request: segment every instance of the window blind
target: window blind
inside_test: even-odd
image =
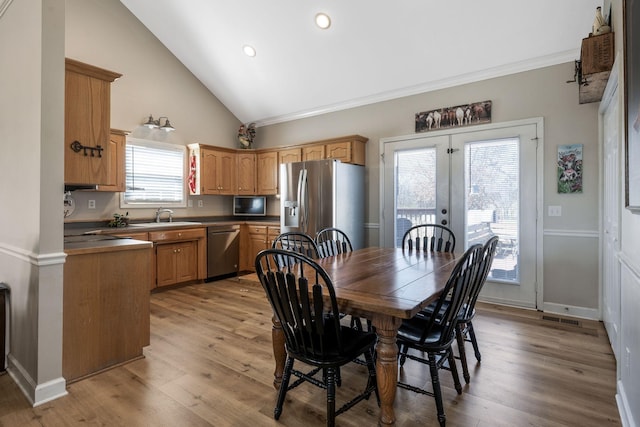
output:
[[[146,207],[163,206],[185,206],[185,183],[186,147],[182,146],[132,138],[127,140],[126,149],[126,190],[122,199],[122,204],[129,207],[142,206]]]

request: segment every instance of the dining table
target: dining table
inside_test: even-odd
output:
[[[403,319],[410,319],[440,295],[455,265],[461,254],[429,251],[408,251],[398,248],[370,247],[316,260],[318,264],[325,269],[332,281],[341,313],[370,319],[377,335],[376,352],[376,370],[378,390],[380,398],[379,426],[395,426],[395,417],[394,406],[398,376],[398,348],[396,342],[397,333]],[[286,358],[285,339],[281,326],[274,315],[272,336],[275,361],[274,386],[280,388]]]

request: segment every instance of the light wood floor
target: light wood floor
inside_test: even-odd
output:
[[[308,427],[325,425],[325,391],[306,383],[289,393],[280,421],[273,420],[274,400],[270,309],[258,284],[235,279],[190,286],[151,295],[151,345],[145,349],[145,358],[72,384],[68,387],[69,395],[32,409],[8,375],[0,375],[0,426],[236,426],[259,427],[265,426]],[[615,401],[615,364],[602,323],[583,320],[576,326],[554,320],[542,320],[539,312],[479,304],[475,324],[482,352],[482,364],[476,364],[469,344],[472,381],[459,396],[455,393],[449,371],[440,371],[448,426],[506,427],[519,426],[621,426]],[[399,389],[396,398],[397,426],[437,426],[434,398]],[[337,417],[338,426],[376,426],[378,409],[373,398]],[[363,367],[353,364],[342,371],[343,383],[338,392],[338,403],[356,389],[365,386]],[[418,385],[430,383],[427,367],[408,360],[401,375]]]

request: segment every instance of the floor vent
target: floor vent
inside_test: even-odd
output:
[[[542,315],[542,320],[550,321],[580,327],[581,325],[580,321],[572,319],[562,318],[554,316],[544,315]]]

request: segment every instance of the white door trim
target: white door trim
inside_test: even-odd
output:
[[[379,245],[384,246],[383,238],[385,234],[384,207],[385,194],[384,189],[384,144],[405,140],[421,139],[427,136],[436,136],[453,135],[478,131],[491,130],[526,125],[535,125],[538,142],[536,151],[537,155],[536,162],[536,256],[536,307],[541,310],[543,306],[544,273],[543,266],[543,243],[544,217],[543,213],[544,189],[544,117],[534,117],[534,118],[472,126],[435,131],[418,133],[409,135],[381,138],[379,142],[379,151],[380,155],[379,166],[379,219],[380,228],[379,239]]]

